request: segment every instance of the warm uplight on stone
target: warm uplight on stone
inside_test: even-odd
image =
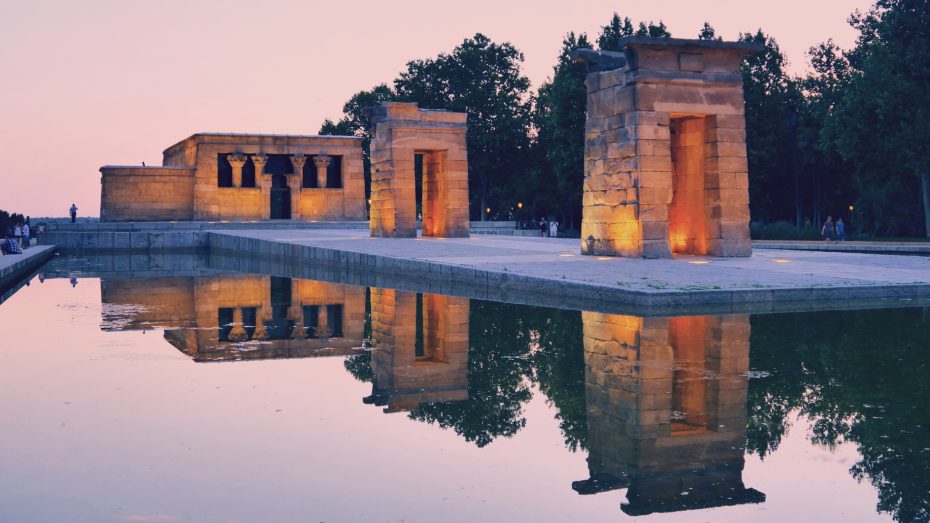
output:
[[[468,196],[468,174],[466,140],[466,113],[419,109],[416,103],[384,102],[372,109],[371,118],[374,128],[371,146],[371,237],[417,237],[417,221],[415,171],[416,156],[422,155],[422,212],[423,236],[440,237],[469,237]]]
[[[739,69],[743,57],[757,49],[753,44],[695,40],[632,37],[624,40],[624,53],[579,50],[574,57],[589,64],[585,154],[582,235],[582,254],[663,258],[674,253],[721,256],[750,256],[748,182],[742,80]]]

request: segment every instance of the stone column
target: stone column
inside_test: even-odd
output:
[[[291,339],[303,339],[307,337],[307,332],[304,323],[302,297],[299,280],[293,280],[292,287],[291,304],[288,308],[288,316],[294,323],[290,335]]]
[[[301,153],[291,155],[290,160],[294,169],[293,175],[289,177],[289,181],[291,200],[291,213],[292,219],[301,219],[301,195],[303,179],[303,168],[307,157]]]
[[[264,321],[264,317],[265,311],[264,306],[257,311],[256,316],[256,324],[252,339],[254,340],[263,341],[268,339],[268,336]]]
[[[232,168],[232,183],[233,187],[242,187],[242,170],[246,160],[246,156],[239,153],[235,153],[227,156],[227,160],[230,164]]]
[[[263,153],[251,155],[255,170],[255,175],[256,183],[260,184],[262,197],[264,204],[262,215],[263,220],[270,220],[271,175],[265,176],[264,171],[264,166],[267,161],[267,156]]]
[[[331,162],[331,157],[325,153],[314,156],[313,160],[316,166],[317,172],[317,180],[318,188],[326,188],[328,167]]]

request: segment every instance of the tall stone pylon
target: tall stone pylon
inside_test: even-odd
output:
[[[622,39],[623,53],[578,49],[572,57],[588,64],[582,235],[581,254],[657,258],[669,258],[673,253],[718,256],[750,256],[748,166],[746,157],[743,88],[740,66],[744,57],[762,49],[760,45],[749,43],[640,37]]]

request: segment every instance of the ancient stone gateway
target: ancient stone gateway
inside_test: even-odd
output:
[[[583,254],[657,258],[670,257],[673,253],[718,256],[751,256],[749,229],[748,166],[746,157],[744,107],[740,67],[743,57],[761,49],[756,44],[713,41],[633,37],[623,40],[623,53],[580,49],[573,57],[589,64],[585,148],[585,170],[581,240]]]
[[[371,189],[370,228],[372,237],[410,238],[417,236],[417,214],[415,172],[418,164],[422,166],[422,210],[423,236],[436,237],[469,237],[467,152],[466,148],[467,114],[444,111],[419,109],[416,103],[385,102],[371,109],[371,120],[374,128],[371,146]]]

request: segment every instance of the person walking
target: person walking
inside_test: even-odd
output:
[[[70,211],[71,223],[75,223],[78,210],[77,206],[73,203],[72,204],[71,208],[70,206]]]
[[[542,237],[546,237],[548,232],[548,224],[545,218],[544,217],[540,219],[539,223],[539,227],[541,234]]]
[[[846,231],[845,224],[842,218],[839,218],[835,224],[836,236],[838,241],[843,242],[846,240]]]
[[[822,227],[821,234],[824,240],[829,243],[834,239],[835,232],[835,228],[832,216],[828,216]]]
[[[552,218],[549,223],[549,233],[550,237],[554,238],[558,238],[558,230],[559,222],[554,218]]]
[[[22,225],[22,249],[27,249],[30,245],[30,227],[28,221]]]

